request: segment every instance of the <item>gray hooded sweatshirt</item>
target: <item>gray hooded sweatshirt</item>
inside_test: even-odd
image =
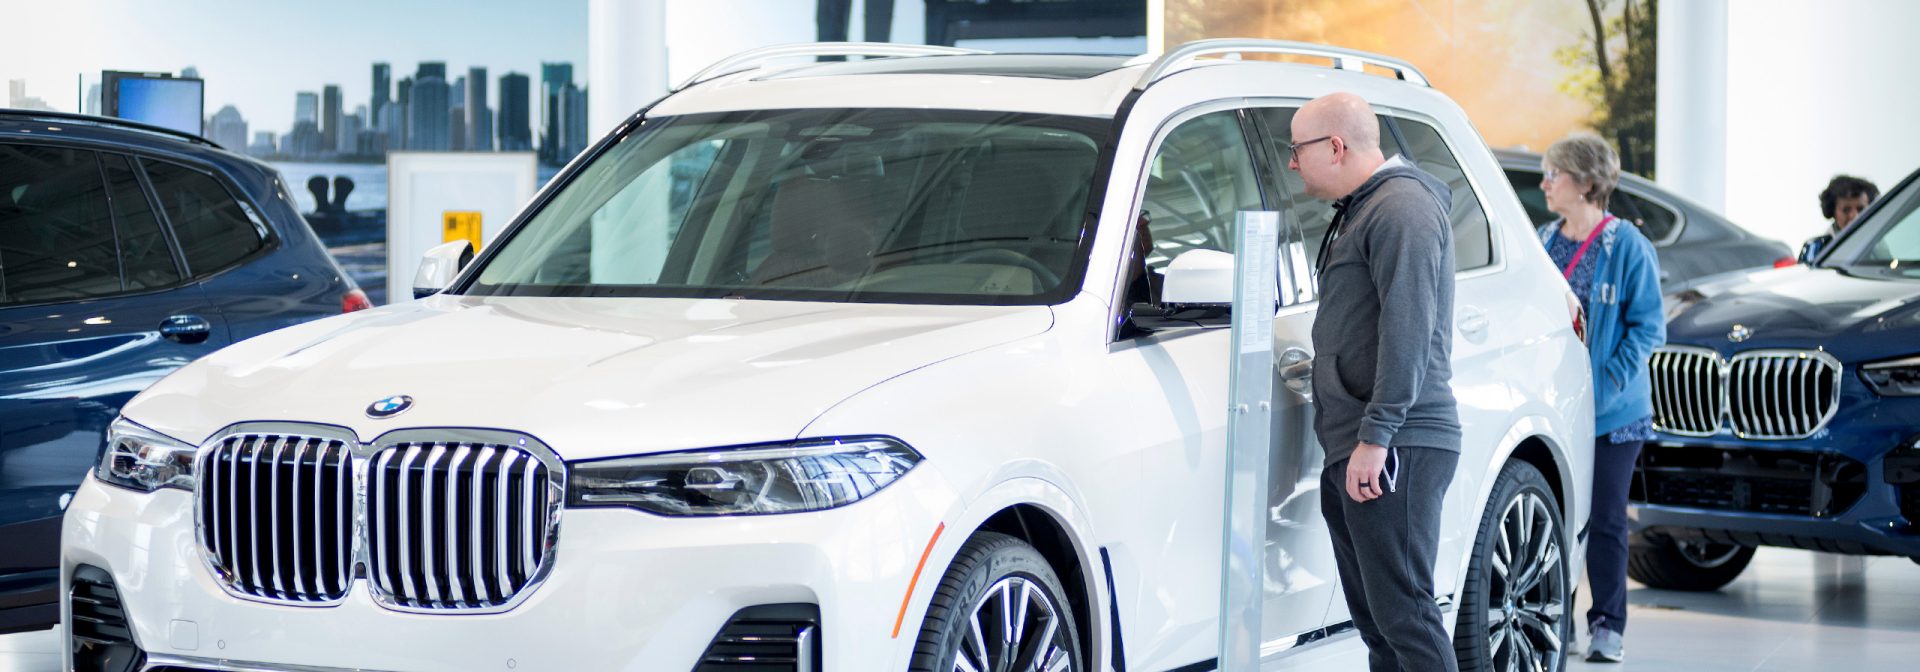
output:
[[[1428,448],[1459,452],[1462,436],[1456,401],[1450,389],[1455,252],[1449,216],[1450,190],[1445,183],[1420,169],[1395,161],[1383,167],[1351,194],[1334,202],[1336,214],[1319,258],[1320,303],[1312,333],[1314,349],[1313,384],[1316,402],[1315,427],[1329,467],[1349,457],[1360,441],[1384,446]]]

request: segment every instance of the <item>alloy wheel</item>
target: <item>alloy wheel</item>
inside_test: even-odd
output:
[[[957,644],[953,672],[1068,672],[1072,669],[1066,630],[1060,627],[1060,613],[1041,585],[1019,576],[1011,576],[1002,579],[987,589],[972,609],[968,626]]]
[[[1564,623],[1569,590],[1560,534],[1546,500],[1534,492],[1523,492],[1510,501],[1503,512],[1491,563],[1492,577],[1487,623],[1490,658],[1497,670],[1558,672],[1564,659]]]

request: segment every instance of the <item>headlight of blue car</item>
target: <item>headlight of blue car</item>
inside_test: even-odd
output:
[[[1866,364],[1861,367],[1862,378],[1876,394],[1883,396],[1920,396],[1920,356]]]
[[[671,453],[569,463],[569,507],[623,506],[668,516],[719,516],[790,513],[830,509],[849,504],[874,494],[900,478],[921,461],[921,456],[905,444],[886,438],[850,438],[800,441],[796,443]]]
[[[120,416],[108,428],[105,448],[95,472],[96,477],[103,482],[143,492],[152,492],[162,488],[193,489],[194,461],[197,448],[153,431]]]

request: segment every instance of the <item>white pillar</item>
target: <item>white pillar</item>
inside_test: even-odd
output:
[[[667,92],[667,66],[665,0],[589,0],[587,84],[589,89],[589,138],[597,139],[645,105]]]
[[[1165,0],[1148,0],[1147,25],[1147,43],[1145,53],[1159,54],[1164,52],[1168,45],[1165,44]]]
[[[1727,0],[1691,0],[1661,3],[1658,18],[1656,106],[1656,170],[1658,183],[1717,212],[1726,212],[1727,140],[1728,111],[1727,98],[1728,13]]]

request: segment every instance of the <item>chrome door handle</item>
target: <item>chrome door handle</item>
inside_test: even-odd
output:
[[[173,315],[165,319],[157,330],[166,339],[185,344],[195,344],[205,342],[210,336],[212,329],[211,323],[196,315]]]
[[[1291,391],[1308,401],[1312,401],[1312,370],[1313,360],[1311,355],[1299,348],[1287,348],[1275,361],[1275,366],[1284,385]]]
[[[1472,335],[1478,335],[1486,332],[1490,325],[1490,321],[1484,314],[1477,311],[1473,311],[1464,316],[1459,320],[1458,327],[1463,334]]]

